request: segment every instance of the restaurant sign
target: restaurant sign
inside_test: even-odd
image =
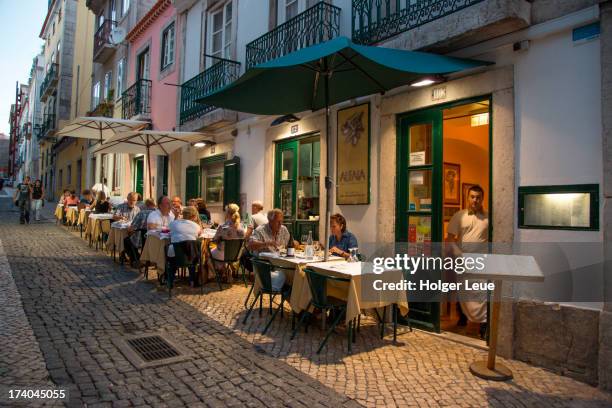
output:
[[[336,201],[338,205],[369,204],[369,175],[370,115],[370,103],[366,103],[337,111],[337,192]]]

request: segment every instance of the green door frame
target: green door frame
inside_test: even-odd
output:
[[[397,131],[396,142],[396,242],[401,243],[408,242],[408,216],[431,215],[431,236],[432,242],[443,242],[442,185],[443,147],[442,110],[484,100],[489,100],[489,186],[488,209],[489,217],[491,221],[493,212],[492,203],[492,189],[493,183],[492,160],[493,147],[492,142],[493,118],[492,95],[485,95],[425,108],[397,115],[396,127]],[[432,170],[432,213],[421,211],[408,211],[408,189],[409,171],[414,170]],[[408,167],[409,139],[409,126],[432,123],[432,165],[416,166]],[[440,332],[440,302],[431,302],[429,303],[410,303],[410,309],[409,318],[414,326],[422,328],[429,331]],[[489,241],[491,241],[493,230],[492,223],[489,221]]]

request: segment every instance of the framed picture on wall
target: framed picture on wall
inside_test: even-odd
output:
[[[349,205],[370,204],[370,176],[369,172],[370,134],[370,107],[369,102],[339,110],[337,114],[337,153],[336,201],[337,205]]]
[[[460,164],[445,162],[443,164],[443,205],[454,205],[459,206],[460,204],[461,193],[460,188],[461,185],[460,180]]]
[[[461,209],[460,207],[456,206],[444,206],[443,209],[443,221],[445,222],[449,222],[453,215]]]
[[[469,183],[462,183],[462,203],[461,208],[464,209],[468,208],[469,204],[468,201],[469,195],[468,197],[468,192],[470,188],[476,185],[477,184]]]

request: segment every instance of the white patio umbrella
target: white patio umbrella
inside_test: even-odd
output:
[[[208,139],[204,134],[197,132],[179,132],[171,131],[139,130],[119,133],[106,139],[93,153],[110,153],[145,154],[147,161],[148,182],[150,195],[152,192],[151,159],[151,155],[167,155],[186,145],[199,143],[206,144],[213,144],[214,142]]]
[[[97,139],[102,143],[109,138],[123,132],[139,130],[149,125],[149,122],[105,117],[78,117],[62,128],[57,134],[59,136],[67,136],[79,138],[93,139]]]

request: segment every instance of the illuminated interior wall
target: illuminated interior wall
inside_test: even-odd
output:
[[[470,116],[443,120],[443,161],[458,164],[460,164],[460,183],[478,184],[483,188],[485,195],[483,207],[488,210],[489,194],[490,194],[489,187],[490,168],[489,161],[489,125],[484,125],[472,127],[471,124]],[[444,235],[446,235],[447,222],[444,222]],[[463,204],[463,195],[460,200]]]

